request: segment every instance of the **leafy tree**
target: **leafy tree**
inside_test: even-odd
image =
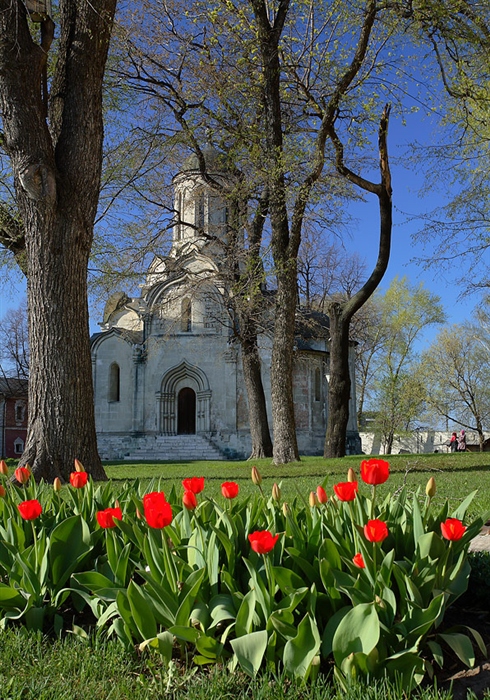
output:
[[[87,267],[91,250],[100,183],[103,132],[102,113],[102,84],[115,8],[117,0],[101,0],[96,6],[83,0],[59,0],[57,10],[58,34],[53,65],[47,66],[56,29],[51,18],[42,15],[40,44],[35,37],[36,25],[31,23],[25,4],[20,0],[0,0],[0,101],[3,131],[2,148],[10,162],[13,180],[12,195],[15,210],[2,206],[2,242],[16,255],[27,274],[30,360],[29,395],[29,429],[21,464],[30,463],[36,478],[68,477],[74,458],[80,459],[96,479],[105,478],[96,445],[88,323],[87,288]]]
[[[19,379],[28,379],[29,373],[28,319],[27,318],[27,310],[25,306],[21,306],[15,309],[11,309],[0,321],[0,359],[3,361],[1,370],[4,376],[14,376]]]
[[[257,203],[267,200],[267,230],[273,262],[275,312],[271,371],[274,432],[274,461],[280,463],[298,459],[294,422],[292,376],[297,294],[297,259],[305,221],[320,201],[333,211],[355,186],[375,194],[383,192],[385,236],[392,222],[386,211],[391,205],[386,145],[387,110],[382,118],[383,184],[378,186],[354,173],[350,165],[357,145],[366,146],[366,133],[375,114],[378,121],[383,102],[372,100],[372,91],[366,82],[380,53],[391,38],[391,10],[370,0],[357,6],[347,3],[334,7],[320,0],[304,3],[281,0],[273,6],[261,0],[238,4],[217,0],[210,4],[197,2],[183,12],[177,2],[167,4],[154,23],[142,14],[142,37],[131,36],[128,64],[120,76],[128,87],[134,88],[156,116],[158,125],[165,123],[168,144],[182,143],[196,153],[202,172],[212,183],[203,156],[203,143],[209,140],[228,157],[228,165],[242,172],[242,210],[257,211]],[[330,383],[330,404],[335,417],[338,405],[349,396],[348,383]],[[333,420],[341,428],[332,450],[345,451],[345,430],[342,438],[342,420]],[[378,265],[365,290],[373,291],[384,266]],[[358,296],[350,308],[353,312],[366,298]],[[374,22],[378,16],[386,19],[386,24]],[[348,354],[348,342],[338,351]],[[344,156],[344,142],[348,146],[347,161]],[[338,362],[335,371],[346,370]],[[341,385],[342,396],[335,398]]]
[[[416,6],[411,4],[412,30],[415,36],[431,47],[435,61],[435,71],[440,71],[442,91],[438,95],[437,109],[444,115],[444,133],[439,144],[414,148],[414,161],[418,170],[422,164],[427,174],[426,187],[439,188],[446,197],[448,203],[427,214],[423,228],[416,238],[427,244],[431,252],[424,262],[427,267],[433,266],[435,260],[466,292],[489,287],[489,273],[486,255],[488,248],[488,232],[490,224],[489,195],[489,160],[490,132],[489,128],[490,86],[488,78],[490,67],[490,8],[488,4],[470,0],[442,3],[432,1]],[[445,177],[441,182],[441,161],[444,169]]]
[[[411,285],[406,278],[395,277],[383,296],[378,297],[380,313],[380,324],[384,340],[377,352],[375,361],[376,367],[373,396],[373,401],[379,416],[376,427],[381,431],[385,444],[385,453],[390,455],[395,434],[409,429],[411,421],[419,415],[425,398],[423,386],[415,369],[417,358],[415,351],[415,345],[421,334],[427,327],[444,322],[444,313],[439,297],[425,289],[423,284]]]
[[[422,356],[422,368],[421,373],[426,389],[428,402],[435,414],[478,433],[480,446],[482,451],[485,437],[483,431],[490,426],[490,390],[488,379],[490,368],[490,339],[486,330],[479,325],[466,322],[443,329],[429,348]]]

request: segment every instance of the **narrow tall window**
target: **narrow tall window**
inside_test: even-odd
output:
[[[183,197],[181,192],[179,192],[178,197],[178,210],[177,215],[178,219],[177,228],[177,240],[181,240],[183,236],[183,225],[182,221],[183,215]]]
[[[110,367],[109,380],[109,384],[108,401],[113,402],[120,402],[120,369],[118,363],[112,363]]]
[[[188,298],[183,298],[181,306],[181,332],[191,332],[192,309],[191,300]]]
[[[321,373],[319,368],[316,368],[314,374],[314,400],[316,401],[320,401],[321,399]]]
[[[200,192],[197,196],[196,203],[196,227],[201,230],[204,230],[205,218],[205,208],[204,193]]]

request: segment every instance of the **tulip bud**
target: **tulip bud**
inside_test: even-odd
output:
[[[84,472],[85,470],[82,464],[79,460],[75,458],[74,463],[76,473],[77,472]]]
[[[6,492],[5,488],[1,485],[0,486],[0,497],[5,497],[6,493]]]
[[[0,474],[4,475],[4,476],[8,475],[8,468],[7,464],[5,460],[0,460]]]
[[[57,492],[61,491],[62,485],[61,481],[59,477],[56,477],[53,482],[53,489],[56,493]]]
[[[433,498],[435,496],[436,492],[436,483],[434,477],[431,477],[428,481],[426,487],[426,494],[429,498]]]
[[[316,495],[318,500],[320,504],[326,504],[328,500],[328,497],[324,488],[320,485],[319,485],[316,490]]]
[[[253,466],[251,472],[251,477],[253,484],[259,486],[262,482],[262,478],[258,470],[255,466]]]
[[[284,502],[282,506],[282,510],[284,517],[287,517],[291,515],[291,511],[288,503]]]
[[[142,520],[142,515],[138,508],[136,506],[136,512],[135,512],[137,519]]]
[[[309,503],[310,507],[317,507],[319,506],[319,502],[316,493],[313,491],[311,491],[309,497]]]
[[[117,498],[114,503],[114,507],[116,508],[120,508],[120,504]]]
[[[278,502],[281,500],[281,491],[277,483],[274,483],[273,487],[272,488],[272,499]]]
[[[347,472],[347,480],[348,482],[352,482],[356,481],[356,476],[354,470],[351,468],[349,468]]]

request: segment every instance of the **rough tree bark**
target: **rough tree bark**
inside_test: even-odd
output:
[[[262,291],[264,272],[261,254],[261,246],[264,223],[268,212],[269,200],[268,190],[265,188],[260,198],[257,210],[248,231],[248,246],[246,250],[237,247],[229,263],[233,267],[235,275],[232,302],[238,322],[237,336],[241,347],[243,370],[248,402],[249,425],[252,445],[249,460],[274,456],[267,412],[267,405],[262,378],[261,363],[258,340],[259,326],[263,326],[264,318],[264,299]],[[239,214],[236,220],[234,240],[239,241],[240,222],[243,217]],[[242,201],[241,211],[246,212],[247,202]]]
[[[387,135],[390,107],[386,106],[380,121],[379,134],[379,145],[381,182],[377,184],[364,179],[345,166],[343,155],[343,146],[333,127],[329,127],[329,136],[336,150],[336,165],[339,173],[364,190],[374,194],[378,197],[380,217],[380,236],[377,262],[369,278],[360,290],[346,302],[333,302],[328,305],[327,312],[330,318],[330,381],[329,386],[327,428],[324,450],[325,458],[346,456],[346,436],[349,413],[350,381],[349,364],[349,334],[350,322],[355,312],[360,309],[373,293],[381,281],[387,269],[390,253],[392,225],[392,189],[388,158]]]
[[[264,0],[250,0],[257,23],[260,46],[264,84],[263,100],[266,144],[270,219],[272,231],[272,249],[277,287],[275,310],[274,335],[271,364],[271,392],[274,436],[273,459],[276,464],[298,461],[299,457],[294,418],[293,385],[293,354],[295,331],[295,315],[297,304],[297,256],[301,236],[290,234],[286,198],[286,184],[283,162],[283,132],[280,81],[281,70],[279,44],[289,7],[289,0],[281,0],[278,4],[273,23],[269,20],[268,9]]]
[[[99,0],[96,7],[84,0],[59,0],[59,42],[49,98],[43,91],[43,80],[49,47],[56,28],[48,17],[42,22],[41,46],[31,36],[25,4],[20,0],[0,0],[0,98],[3,126],[3,147],[10,159],[14,176],[15,194],[24,238],[28,288],[29,337],[31,360],[29,386],[29,424],[27,441],[21,464],[29,463],[36,478],[50,480],[57,476],[67,479],[75,458],[79,459],[96,480],[106,478],[96,446],[87,301],[87,266],[93,238],[93,225],[98,201],[102,156],[102,83],[115,8],[117,0]],[[15,231],[9,238],[18,242],[22,237]]]

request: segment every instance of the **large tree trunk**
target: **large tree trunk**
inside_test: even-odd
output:
[[[293,366],[295,331],[295,315],[297,306],[296,261],[293,257],[283,269],[277,271],[277,287],[273,346],[271,366],[271,389],[274,432],[274,443],[273,456],[275,465],[299,460],[299,454],[296,435],[294,411],[293,388]]]
[[[351,383],[349,367],[349,334],[350,318],[346,319],[343,314],[343,305],[337,301],[328,305],[327,311],[330,321],[330,374],[328,400],[327,431],[325,441],[324,454],[325,458],[336,457],[343,457],[346,453],[346,435],[349,416],[349,403],[351,388]]]
[[[283,132],[280,78],[281,72],[279,42],[290,4],[289,0],[280,0],[275,15],[273,27],[270,22],[269,11],[263,0],[251,0],[257,24],[263,64],[264,90],[263,96],[266,142],[266,170],[268,178],[269,208],[272,233],[272,248],[277,284],[274,325],[274,335],[271,366],[271,392],[274,436],[273,461],[278,464],[299,460],[294,414],[292,370],[293,366],[294,331],[297,300],[297,256],[300,239],[300,226],[295,236],[290,236],[286,195],[286,183],[283,158]]]
[[[79,459],[94,479],[106,479],[97,450],[95,427],[86,283],[88,252],[80,243],[79,225],[67,223],[59,215],[50,229],[64,244],[57,250],[48,249],[44,243],[44,231],[28,237],[28,259],[39,261],[39,265],[30,266],[28,278],[28,298],[30,353],[29,402],[29,425],[26,446],[21,462],[30,464],[36,477],[51,481],[58,475],[67,479],[75,458]]]
[[[336,150],[336,163],[339,173],[364,190],[377,195],[379,204],[380,220],[380,231],[377,261],[367,281],[357,293],[345,302],[330,305],[329,311],[332,315],[330,322],[331,368],[328,398],[328,413],[324,452],[325,457],[345,457],[345,445],[349,411],[350,389],[349,360],[349,330],[352,317],[367,301],[380,283],[386,271],[390,255],[392,224],[392,199],[391,176],[389,168],[387,144],[387,134],[390,108],[387,104],[381,118],[378,136],[381,183],[376,184],[366,180],[345,166],[343,156],[343,146],[332,125],[329,129],[330,138]]]
[[[54,29],[51,19],[42,23],[42,46],[37,45],[31,36],[24,3],[20,0],[0,0],[0,97],[3,115],[4,147],[11,160],[17,202],[25,237],[28,284],[29,337],[31,356],[29,388],[29,423],[26,447],[21,463],[30,462],[36,478],[52,479],[57,475],[67,480],[75,458],[79,458],[95,479],[104,479],[105,475],[97,452],[94,418],[86,283],[88,258],[93,240],[93,227],[98,201],[102,155],[102,83],[116,0],[99,0],[96,8],[83,0],[59,0],[60,33],[50,98],[42,89],[47,57]]]
[[[242,362],[248,401],[249,419],[249,424],[252,443],[252,449],[249,459],[272,457],[273,451],[268,421],[265,395],[262,380],[260,358],[256,340],[250,339],[242,343]]]

